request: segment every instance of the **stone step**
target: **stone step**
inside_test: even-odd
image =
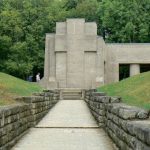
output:
[[[83,93],[80,91],[62,91],[62,93]]]
[[[63,96],[70,95],[77,96],[81,96],[83,94],[81,93],[63,93],[62,92]]]
[[[83,96],[79,95],[63,95],[62,97],[64,98],[62,99],[67,98],[72,98],[70,97],[75,98],[79,98],[79,99]]]
[[[81,98],[82,97],[77,97],[69,96],[67,97],[63,97],[64,100],[80,100]]]
[[[81,89],[61,89],[62,92],[81,92]]]
[[[72,100],[76,99],[80,100],[81,98],[82,97],[71,96],[67,96],[62,98],[65,100],[65,99],[69,100],[68,99]]]
[[[81,98],[83,96],[80,94],[78,95],[72,94],[68,95],[63,95],[61,96],[65,98],[70,97],[74,97]]]
[[[64,95],[82,95],[82,93],[61,93]]]
[[[74,94],[70,93],[68,94],[64,93],[66,94],[62,93],[62,98],[65,99],[81,99],[82,95],[83,94]]]
[[[65,99],[70,100],[68,99],[73,100],[77,100],[78,99],[79,101],[82,97],[82,90],[80,89],[62,89],[61,91],[61,95],[62,99]]]

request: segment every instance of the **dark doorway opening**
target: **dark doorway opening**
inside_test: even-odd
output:
[[[119,64],[119,81],[129,77],[130,67],[130,65],[128,64]]]
[[[150,64],[140,64],[140,73],[141,73],[145,72],[150,71]]]

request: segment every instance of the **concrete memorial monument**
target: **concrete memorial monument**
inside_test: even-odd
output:
[[[85,19],[67,19],[66,22],[56,22],[56,34],[46,34],[45,59],[44,73],[44,77],[40,82],[44,87],[48,89],[61,88],[73,88],[86,89],[95,88],[102,85],[118,81],[119,79],[119,64],[130,64],[130,75],[134,75],[139,73],[140,69],[139,68],[140,64],[150,64],[150,44],[115,44],[105,43],[102,37],[97,36],[97,26],[95,22],[85,22]]]

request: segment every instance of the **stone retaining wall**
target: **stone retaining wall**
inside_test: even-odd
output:
[[[59,91],[54,90],[56,91],[46,91],[42,93],[35,93],[34,96],[28,97],[21,97],[16,99],[22,103],[14,105],[8,106],[0,107],[0,150],[9,150],[23,135],[27,132],[29,128],[35,126],[46,114],[54,104],[56,104],[59,99]]]
[[[149,111],[136,107],[127,105],[123,103],[121,103],[121,98],[117,97],[110,97],[105,95],[107,94],[103,93],[99,93],[94,91],[96,90],[92,90],[88,91],[85,91],[85,100],[87,103],[93,115],[101,128],[102,126],[108,134],[120,150],[150,150],[150,126]]]

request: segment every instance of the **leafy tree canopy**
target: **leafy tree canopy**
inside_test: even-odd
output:
[[[0,71],[2,71],[24,79],[31,74],[35,75],[38,71],[39,72],[43,73],[44,59],[44,55],[45,33],[55,32],[56,21],[65,21],[66,18],[84,18],[88,21],[95,21],[98,26],[98,34],[104,37],[106,42],[150,42],[150,19],[149,15],[150,9],[150,1],[148,0],[109,0],[0,0]]]

